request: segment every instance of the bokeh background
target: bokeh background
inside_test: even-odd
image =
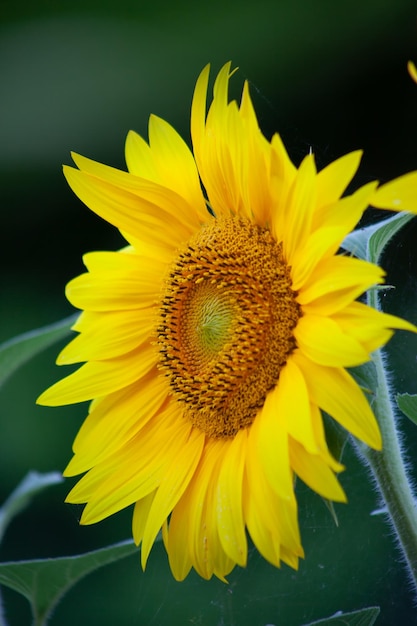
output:
[[[74,0],[67,2],[56,0],[0,0],[0,134],[1,254],[0,340],[64,317],[73,311],[64,298],[64,283],[82,271],[81,253],[96,249],[116,249],[123,244],[117,232],[87,210],[69,190],[61,173],[61,163],[70,163],[70,150],[122,168],[125,133],[131,128],[145,135],[150,112],[166,118],[189,140],[189,110],[195,78],[208,61],[215,72],[229,59],[240,68],[232,82],[238,95],[244,79],[249,80],[261,126],[267,136],[280,131],[296,164],[312,147],[320,167],[351,150],[364,147],[365,153],[356,184],[377,178],[382,181],[417,168],[417,88],[406,72],[407,59],[417,60],[417,6],[414,0],[239,0],[212,0],[208,3],[136,0]],[[79,624],[246,626],[296,626],[335,613],[378,604],[383,609],[377,625],[417,624],[411,589],[387,524],[381,515],[370,515],[379,506],[366,472],[350,447],[343,458],[349,470],[341,478],[349,498],[349,506],[337,506],[338,528],[320,499],[299,484],[300,522],[307,557],[296,573],[285,566],[276,571],[251,550],[247,570],[235,569],[226,585],[215,580],[206,582],[191,574],[184,584],[173,581],[161,545],[154,548],[145,575],[142,571],[135,556],[89,576],[69,593],[55,612],[51,626]],[[65,373],[53,364],[59,345],[29,363],[5,385],[0,394],[0,501],[4,499],[30,468],[40,471],[62,470],[71,456],[71,442],[85,414],[86,406],[51,409],[34,405],[38,393]],[[80,509],[63,504],[69,481],[38,497],[32,507],[18,517],[9,530],[0,552],[1,560],[76,554],[130,536],[130,509],[94,527],[78,527]],[[388,280],[397,287],[385,296],[387,309],[417,322],[417,228],[413,222],[393,242],[385,258]],[[399,333],[390,345],[391,364],[398,391],[417,392],[416,340]],[[25,600],[5,589],[6,612],[11,626],[31,623]],[[416,457],[416,430],[404,419],[401,423],[410,460]]]

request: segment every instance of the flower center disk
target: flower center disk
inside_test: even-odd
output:
[[[158,340],[161,366],[168,378],[171,390],[176,400],[184,404],[184,414],[195,426],[213,438],[231,438],[241,429],[250,426],[264,403],[267,394],[278,382],[280,371],[296,346],[293,331],[301,314],[291,283],[290,270],[284,259],[281,244],[276,242],[269,230],[244,219],[231,217],[216,219],[205,225],[183,248],[170,268],[160,308],[160,323],[158,329]]]

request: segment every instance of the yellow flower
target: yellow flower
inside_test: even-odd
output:
[[[345,236],[353,229],[368,205],[404,208],[397,191],[409,190],[406,183],[376,191],[377,183],[369,183],[351,195],[340,198],[358,168],[361,152],[350,153],[317,173],[313,154],[308,154],[297,169],[290,160],[278,134],[269,143],[260,132],[246,83],[240,105],[228,101],[229,63],[217,74],[211,106],[205,114],[209,67],[204,68],[197,82],[192,105],[191,126],[194,155],[170,124],[152,115],[149,124],[149,144],[131,131],[126,144],[127,174],[74,154],[77,169],[64,167],[69,185],[88,207],[121,230],[129,245],[118,252],[91,252],[83,258],[88,271],[67,284],[67,297],[82,312],[73,329],[79,333],[59,356],[58,364],[85,362],[79,369],[44,392],[38,402],[53,406],[92,400],[88,416],[74,442],[74,456],[64,473],[67,477],[86,472],[66,498],[71,503],[86,503],[81,522],[90,525],[134,503],[133,537],[140,544],[143,567],[161,527],[173,575],[181,581],[193,567],[203,578],[226,576],[236,564],[247,564],[247,532],[262,555],[277,567],[282,561],[296,568],[303,553],[299,532],[294,482],[296,475],[324,498],[343,502],[346,497],[335,475],[343,469],[326,445],[321,410],[326,412],[352,434],[373,448],[381,448],[380,431],[364,394],[346,369],[368,361],[372,352],[387,342],[394,328],[412,329],[406,321],[373,310],[356,300],[368,288],[383,281],[384,272],[375,265],[337,253]]]

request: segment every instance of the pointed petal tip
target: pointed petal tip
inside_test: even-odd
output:
[[[50,393],[54,386],[52,386],[39,395],[39,396],[36,400],[36,404],[39,405],[44,406],[55,407],[60,406],[60,404],[56,397],[55,398],[53,393]]]
[[[378,432],[375,437],[373,441],[369,444],[368,445],[374,449],[378,451],[381,451],[383,447],[383,443],[381,434],[378,428]]]
[[[133,138],[139,134],[135,131],[131,129],[128,130],[126,137],[126,142],[131,140]]]

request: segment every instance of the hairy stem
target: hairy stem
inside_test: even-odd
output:
[[[367,461],[374,476],[389,514],[405,559],[411,574],[417,594],[417,517],[416,500],[408,477],[396,423],[395,413],[392,401],[392,392],[384,362],[383,356],[379,350],[373,358],[377,373],[378,386],[376,391],[373,408],[380,427],[384,447],[380,453],[363,445],[360,446],[360,451]],[[380,309],[377,290],[371,290],[368,294],[368,303],[375,308]]]

